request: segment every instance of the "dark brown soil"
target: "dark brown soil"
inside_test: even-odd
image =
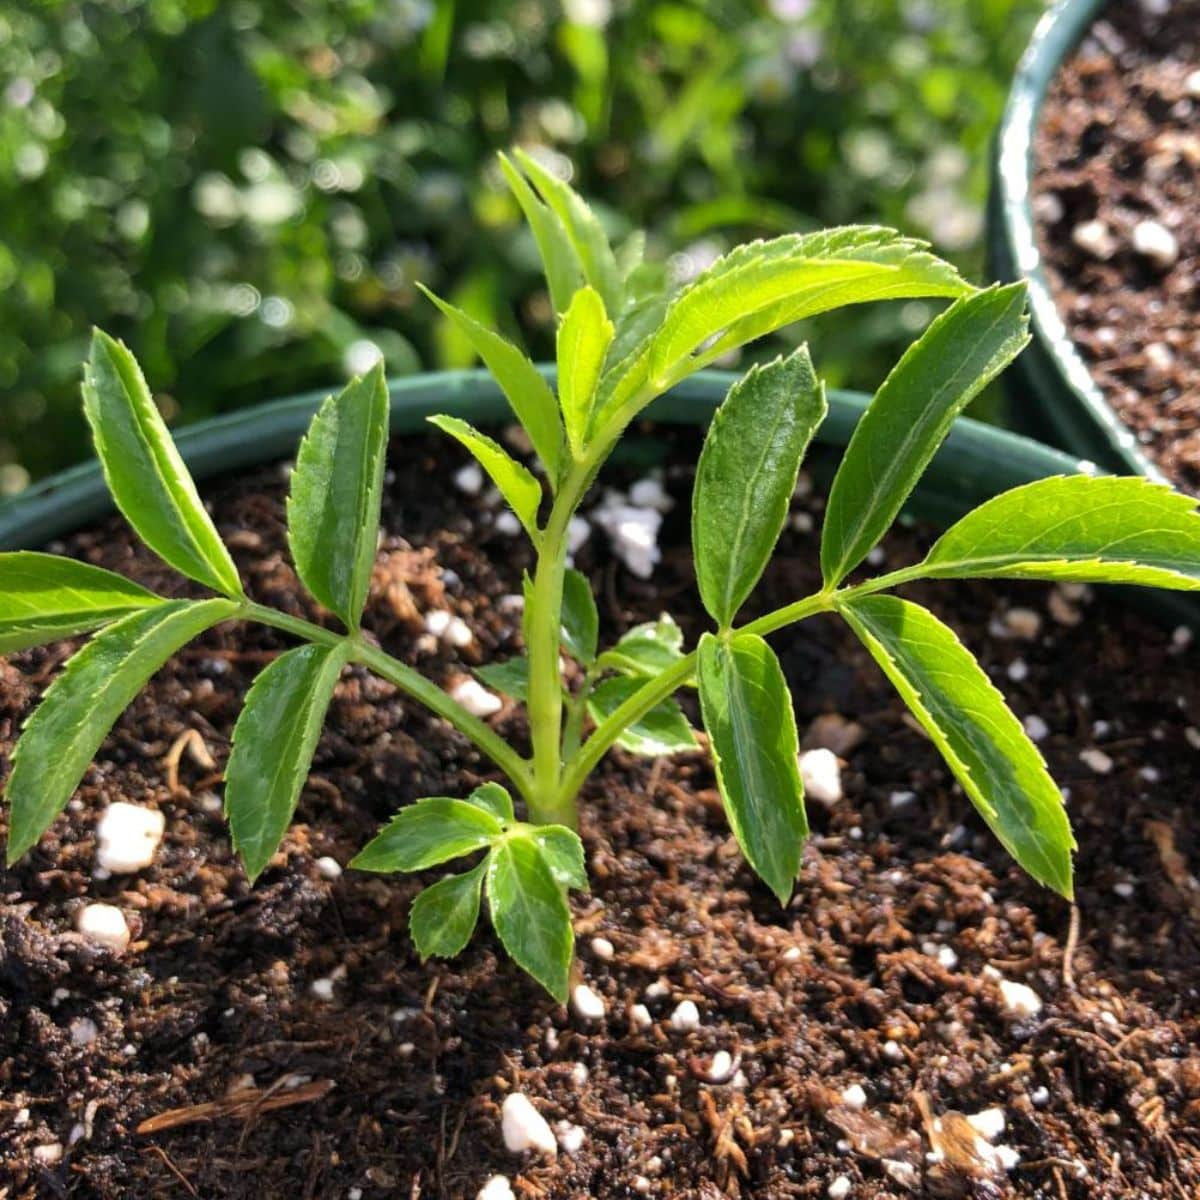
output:
[[[459,737],[363,673],[346,672],[284,852],[251,891],[233,858],[215,799],[240,696],[283,641],[269,630],[223,627],[170,663],[117,726],[71,807],[35,852],[4,875],[0,906],[0,1197],[470,1197],[493,1172],[508,1175],[518,1197],[1089,1197],[1194,1197],[1200,1184],[1200,916],[1196,652],[1107,599],[1025,586],[944,586],[916,591],[959,627],[1021,713],[1045,720],[1047,759],[1066,788],[1079,843],[1079,942],[1069,953],[1070,908],[1023,876],[993,841],[855,641],[831,619],[776,636],[807,737],[844,755],[844,800],[810,805],[814,834],[794,900],[784,911],[744,866],[728,833],[705,755],[652,763],[615,754],[587,789],[583,825],[594,890],[575,904],[581,974],[607,1001],[607,1019],[591,1026],[558,1007],[503,957],[484,928],[457,962],[420,966],[404,928],[420,879],[321,875],[319,856],[346,861],[386,815],[423,793],[464,794],[488,769]],[[518,620],[503,598],[517,590],[527,551],[491,528],[492,509],[444,488],[454,453],[413,438],[393,446],[382,549],[368,620],[387,648],[444,682],[473,663],[513,651]],[[212,488],[215,513],[255,597],[304,612],[285,551],[281,472],[275,467]],[[594,539],[579,557],[598,583],[607,633],[670,608],[697,633],[683,502],[666,521],[665,558],[652,586],[629,577]],[[163,810],[168,830],[154,866],[133,876],[95,877],[94,826],[103,807],[122,797]],[[548,1164],[511,1157],[500,1139],[499,1105],[512,1088],[526,1093],[549,1119],[583,1127],[583,1147]],[[0,776],[21,719],[69,651],[65,645],[0,661]],[[61,547],[170,591],[179,588],[112,520]],[[761,591],[766,605],[816,586],[817,534],[791,529]],[[120,958],[73,933],[73,913],[88,898],[120,904],[135,932]],[[970,1135],[961,1117],[997,1107],[1007,1126],[997,1140],[1020,1156],[1007,1172]],[[420,613],[442,605],[471,625],[475,646],[451,652],[425,635]],[[1006,1012],[998,977],[1032,987],[1044,1006],[1025,1018]],[[218,764],[209,770],[185,753],[173,774],[169,752],[193,730]],[[1005,615],[1016,605],[1041,614],[1033,639],[1013,637]],[[923,537],[899,529],[886,550],[889,563],[916,556]],[[700,1029],[681,1033],[668,1019],[683,998],[699,1008]],[[692,461],[697,440],[690,434],[666,438],[671,463]],[[707,1081],[714,1054],[733,1056],[729,1082]],[[686,501],[690,472],[669,466],[668,487]],[[506,709],[496,722],[521,741],[522,721]],[[630,1008],[647,1005],[652,1025],[638,1029]],[[317,979],[333,980],[332,1002],[310,990]],[[819,497],[797,501],[819,520]]]
[[[1036,141],[1035,212],[1038,220],[1039,246],[1060,310],[1099,387],[1165,473],[1192,492],[1200,494],[1200,199],[1200,1],[1113,0],[1049,88]],[[1139,249],[1139,226],[1148,221],[1162,227],[1176,245],[1157,256]]]

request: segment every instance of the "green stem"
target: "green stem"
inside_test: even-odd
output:
[[[528,763],[494,731],[430,680],[377,647],[369,645],[357,637],[350,637],[255,603],[246,603],[241,613],[245,618],[284,631],[304,640],[330,646],[341,646],[349,639],[352,645],[351,658],[361,663],[447,721],[469,739],[503,771],[522,795],[529,799],[532,784]]]
[[[533,748],[531,793],[527,796],[530,819],[534,824],[559,823],[575,829],[577,822],[574,794],[563,795],[560,785],[562,758],[563,685],[559,664],[568,525],[590,481],[591,462],[574,463],[563,480],[537,547],[538,558],[525,626],[529,661],[529,692],[528,709]]]

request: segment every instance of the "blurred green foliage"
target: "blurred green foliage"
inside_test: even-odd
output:
[[[391,374],[471,361],[412,285],[421,279],[473,313],[518,335],[538,357],[551,357],[550,309],[538,285],[535,253],[495,167],[494,151],[518,141],[568,170],[617,232],[645,226],[651,252],[684,279],[739,237],[848,221],[877,220],[930,236],[938,249],[978,273],[987,145],[1015,62],[1042,0],[771,0],[767,3],[624,0],[2,0],[0,21],[0,493],[86,453],[76,389],[89,327],[95,322],[131,344],[171,420],[188,420],[296,390],[333,384],[384,354]],[[929,313],[919,304],[894,310],[807,331],[829,383],[871,386]]]

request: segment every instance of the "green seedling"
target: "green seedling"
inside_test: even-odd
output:
[[[616,253],[584,200],[530,156],[500,162],[533,231],[558,319],[557,388],[512,344],[441,299],[430,297],[489,367],[537,454],[533,470],[458,417],[430,418],[476,457],[525,528],[537,558],[525,588],[524,655],[480,669],[482,680],[527,706],[532,752],[527,758],[437,686],[364,636],[362,620],[377,541],[390,402],[380,369],[323,403],[298,453],[288,504],[289,540],[298,578],[331,617],[320,625],[251,601],[127,349],[98,331],[85,371],[84,404],[113,498],[136,532],[164,561],[216,595],[202,600],[167,600],[105,570],[41,553],[0,554],[0,654],[95,630],[95,637],[72,657],[23,728],[7,783],[10,863],[31,848],[67,803],[115,720],[152,674],[187,641],[222,621],[261,621],[298,639],[263,671],[246,696],[225,774],[225,807],[233,840],[252,880],[274,857],[296,807],[335,685],[349,662],[375,671],[468,737],[505,777],[461,797],[428,797],[403,808],[351,864],[366,871],[418,871],[477,856],[475,864],[426,888],[412,905],[411,930],[421,955],[455,955],[471,938],[485,894],[492,923],[509,954],[560,1002],[566,996],[573,943],[567,891],[588,886],[575,806],[587,780],[611,746],[661,756],[697,746],[676,693],[696,687],[725,811],[747,862],[784,904],[801,870],[807,829],[792,701],[768,636],[817,613],[836,613],[848,623],[904,699],[989,827],[1031,877],[1070,898],[1074,841],[1060,795],[1038,751],[975,659],[935,615],[892,590],[917,579],[1024,578],[1200,589],[1200,524],[1191,499],[1138,478],[1045,478],[996,497],[951,526],[921,562],[866,580],[857,571],[894,521],[958,414],[1027,344],[1025,297],[1021,286],[974,288],[922,244],[880,227],[845,228],[742,245],[672,295],[634,253]],[[567,566],[569,523],[623,434],[654,398],[725,354],[803,318],[855,303],[937,296],[951,301],[884,380],[851,438],[831,489],[821,538],[822,589],[745,623],[738,616],[775,550],[806,449],[827,411],[823,388],[805,348],[750,370],[731,389],[711,423],[697,467],[691,516],[696,582],[713,627],[689,650],[670,617],[632,630],[601,651],[596,604],[585,577]],[[562,654],[579,667],[563,674]]]

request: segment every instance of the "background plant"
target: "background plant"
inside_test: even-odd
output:
[[[658,757],[697,745],[675,693],[695,686],[725,812],[746,860],[784,904],[801,872],[807,829],[792,698],[766,636],[823,611],[845,619],[897,689],[986,823],[1026,871],[1067,898],[1073,894],[1072,837],[1060,794],[1035,747],[973,656],[929,610],[891,593],[913,579],[1022,577],[1200,589],[1200,522],[1191,499],[1139,479],[1051,478],[1002,494],[952,525],[919,563],[870,579],[856,573],[889,528],[960,412],[1027,343],[1023,285],[977,290],[922,244],[880,227],[856,226],[744,244],[672,294],[640,261],[637,238],[615,252],[590,207],[535,159],[520,153],[500,165],[533,231],[558,319],[556,391],[516,346],[443,299],[435,304],[488,365],[537,453],[532,470],[460,418],[430,418],[476,457],[533,541],[537,567],[525,580],[524,655],[479,673],[528,707],[532,753],[526,757],[446,693],[377,646],[361,625],[377,543],[389,405],[381,367],[327,400],[314,417],[291,474],[287,531],[298,578],[341,628],[329,628],[261,605],[248,598],[128,349],[96,332],[84,378],[84,407],[114,501],[153,552],[218,597],[167,601],[105,570],[34,552],[0,555],[0,653],[99,628],[51,686],[21,733],[8,781],[10,862],[30,848],[64,807],[119,713],[171,653],[215,623],[254,620],[294,634],[302,643],[273,660],[248,691],[225,773],[225,804],[233,840],[252,880],[265,869],[283,838],[303,786],[335,684],[348,662],[362,663],[451,723],[505,774],[465,797],[425,797],[402,809],[351,864],[366,871],[417,871],[483,852],[474,867],[429,886],[412,906],[411,929],[422,956],[456,954],[473,933],[485,894],[492,923],[510,955],[561,1001],[566,995],[573,944],[567,890],[587,887],[576,802],[590,774],[613,745]],[[951,300],[884,379],[851,438],[829,494],[821,540],[822,589],[744,624],[737,622],[779,539],[807,447],[827,409],[807,346],[749,369],[716,412],[697,463],[691,533],[699,594],[714,626],[690,652],[670,616],[632,630],[602,651],[596,604],[585,577],[567,566],[569,522],[627,428],[657,396],[722,355],[799,320],[848,305],[918,296]],[[562,655],[575,659],[582,679],[571,687]]]
[[[471,346],[417,296],[415,280],[423,279],[488,326],[506,329],[538,359],[553,357],[555,322],[493,152],[518,139],[559,167],[571,161],[611,232],[647,228],[652,254],[685,279],[744,237],[865,220],[921,230],[960,266],[977,273],[986,152],[1013,64],[1043,0],[724,0],[716,4],[676,0],[230,0],[42,0],[0,6],[0,495],[87,452],[76,403],[77,372],[93,322],[127,340],[170,422],[360,375],[381,351],[391,373],[470,363]],[[931,314],[917,302],[857,321],[852,340],[840,325],[791,331],[790,344],[809,337],[830,384],[870,387]]]

